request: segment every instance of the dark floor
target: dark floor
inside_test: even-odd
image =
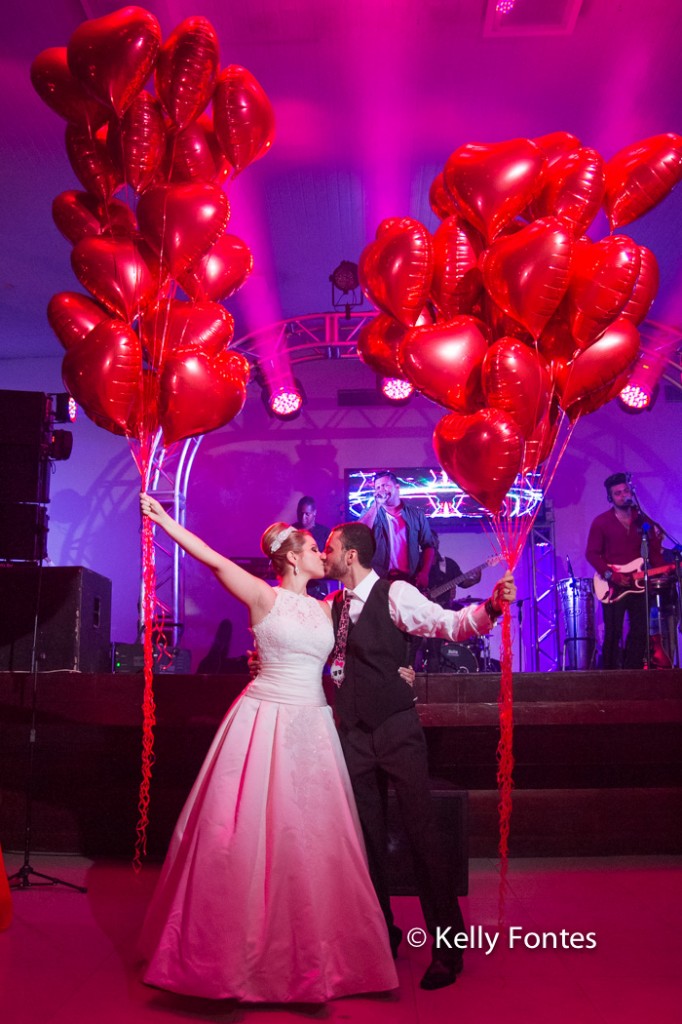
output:
[[[159,868],[149,864],[138,877],[126,862],[34,855],[30,865],[35,869],[89,887],[85,896],[61,886],[25,889],[13,892],[14,919],[9,929],[0,935],[0,1021],[4,1024],[158,1024],[192,1021],[260,1023],[295,1020],[325,1020],[356,1024],[410,1024],[451,1020],[460,1024],[628,1024],[678,1024],[682,1002],[680,907],[682,903],[682,857],[639,857],[568,859],[517,859],[510,862],[505,921],[519,939],[511,949],[509,934],[502,931],[493,952],[486,956],[487,944],[466,954],[465,970],[453,987],[426,993],[417,986],[428,960],[427,950],[402,946],[398,962],[400,991],[389,997],[340,999],[323,1007],[242,1006],[200,1002],[153,991],[139,984],[134,967],[136,935]],[[470,866],[470,895],[463,900],[465,919],[477,940],[479,925],[490,934],[497,932],[499,879],[495,862],[475,859]],[[562,929],[578,945],[580,934],[595,933],[596,949],[527,948],[541,942],[540,933],[555,933],[560,944]],[[397,921],[406,932],[423,924],[418,903],[413,897],[396,898]],[[4,854],[8,874],[22,865],[21,855]]]

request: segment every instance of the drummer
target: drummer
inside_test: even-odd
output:
[[[432,532],[435,542],[435,555],[429,574],[427,595],[436,588],[462,576],[462,571],[458,563],[453,559],[445,555],[440,549],[438,534],[432,528]],[[421,657],[422,669],[432,672],[440,671],[443,640],[432,638],[422,641]],[[450,590],[433,597],[434,602],[444,608],[461,607],[461,603],[455,604],[456,591],[457,587],[453,586]],[[459,581],[458,586],[464,589],[468,589],[481,581],[481,567],[476,570],[468,573]]]

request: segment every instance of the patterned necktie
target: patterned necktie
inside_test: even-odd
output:
[[[337,686],[340,686],[344,679],[345,661],[345,655],[350,619],[350,611],[351,591],[345,590],[343,596],[341,612],[338,624],[335,644],[332,653],[332,662],[330,671],[331,677]]]

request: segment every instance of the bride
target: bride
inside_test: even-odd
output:
[[[178,821],[143,930],[142,949],[147,965],[143,980],[150,985],[186,995],[251,1002],[321,1002],[335,997],[394,989],[398,984],[385,923],[368,872],[362,835],[347,771],[331,713],[322,689],[322,670],[334,643],[330,606],[306,595],[306,583],[323,576],[323,558],[311,534],[278,522],[264,532],[260,545],[277,573],[280,586],[273,588],[215,551],[169,516],[155,498],[141,494],[141,510],[187,552],[211,569],[221,584],[248,607],[259,654],[260,671],[231,706],[214,739]]]

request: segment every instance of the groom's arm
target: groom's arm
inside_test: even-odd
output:
[[[496,620],[502,613],[505,601],[514,601],[516,590],[510,573],[497,583],[490,599],[484,603],[458,611],[444,608],[429,600],[408,582],[397,581],[392,584],[389,591],[389,609],[393,623],[406,632],[423,637],[435,637],[457,642],[479,635],[490,632]]]

